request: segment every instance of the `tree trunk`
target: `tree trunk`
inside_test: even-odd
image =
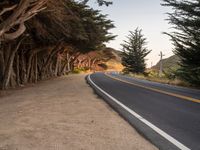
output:
[[[38,66],[37,62],[38,64],[37,59],[37,55],[36,53],[35,60],[35,79],[34,83],[37,83],[38,79],[38,69],[37,64]]]
[[[54,56],[58,53],[58,52],[63,50],[63,47],[60,48],[61,44],[61,42],[59,42],[51,51],[44,64],[43,64],[41,69],[40,72],[41,79],[45,78],[44,77],[44,75],[47,69],[48,68],[53,57]]]
[[[8,53],[9,57],[8,55],[8,60],[6,65],[3,77],[2,88],[3,89],[9,88],[8,87],[9,83],[12,71],[13,71],[13,64],[15,56],[16,53],[20,46],[23,39],[21,39],[18,43],[15,49],[13,50],[10,49],[11,51],[9,55]]]
[[[59,61],[60,61],[58,56],[57,56],[55,69],[54,76],[57,76],[58,75],[59,65]]]
[[[21,70],[20,68],[21,72],[20,70],[21,83],[23,84],[26,84],[27,82],[27,73],[26,66],[26,62],[23,50],[20,55],[20,64],[21,68],[20,66]]]
[[[5,68],[4,70],[5,65],[4,60],[3,51],[0,50],[0,87],[2,87],[2,84],[4,72]]]
[[[20,55],[16,54],[16,83],[18,87],[20,84],[20,79],[19,66],[19,56]]]

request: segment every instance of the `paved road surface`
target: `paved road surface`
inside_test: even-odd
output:
[[[182,144],[187,148],[191,149],[200,150],[200,90],[196,90],[192,89],[179,87],[157,83],[143,80],[135,79],[114,73],[105,74],[103,73],[95,73],[90,76],[91,81],[92,81],[101,89],[119,101],[124,105],[132,110],[160,129],[176,140]],[[145,132],[141,134],[148,134],[150,133],[143,131]]]

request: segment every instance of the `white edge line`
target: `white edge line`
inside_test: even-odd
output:
[[[91,80],[90,75],[88,75],[88,78],[91,83],[99,90],[104,94],[107,96],[113,101],[119,105],[135,117],[148,126],[163,137],[169,141],[182,150],[189,150],[191,149],[187,147],[175,139],[171,136],[169,135],[165,132],[157,127],[153,124],[147,120],[145,119],[141,116],[123,104],[115,98],[110,95],[103,90],[98,86]]]

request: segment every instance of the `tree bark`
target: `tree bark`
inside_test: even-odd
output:
[[[34,83],[37,83],[38,79],[38,69],[37,65],[38,65],[37,59],[37,55],[36,53],[35,60],[35,79]]]
[[[23,50],[20,55],[20,64],[21,68],[20,66],[20,72],[21,82],[22,84],[26,84],[28,80],[27,79],[27,75],[26,64],[25,55],[24,57],[25,54]]]
[[[31,70],[31,62],[32,62],[32,60],[33,60],[35,55],[37,55],[37,53],[41,52],[42,51],[46,50],[45,48],[37,48],[30,51],[29,53],[28,63],[27,63],[27,77],[29,78],[30,75],[30,70]],[[36,57],[37,57],[37,56]]]
[[[58,74],[59,61],[60,61],[58,56],[57,56],[55,69],[54,76],[57,76]]]
[[[4,62],[4,58],[3,51],[0,51],[0,88],[2,85],[1,84],[3,79],[4,69],[5,63]]]
[[[46,4],[47,0],[37,0],[34,2],[32,4],[30,0],[20,0],[18,5],[14,5],[4,9],[0,12],[0,16],[4,14],[5,12],[9,11],[13,11],[10,16],[9,16],[0,23],[0,41],[6,41],[15,39],[22,35],[26,29],[26,28],[23,23],[30,19],[34,16],[39,12],[46,8],[46,7],[43,6]],[[20,25],[17,30],[11,33],[7,33],[5,32],[10,32],[10,30],[15,28],[17,26],[15,25]]]
[[[15,56],[16,53],[20,46],[23,39],[21,39],[18,43],[15,49],[11,51],[10,55],[9,55],[7,63],[5,69],[3,77],[2,88],[2,89],[6,89],[8,86],[10,80],[11,74],[13,70],[13,63]]]
[[[45,62],[42,66],[40,72],[40,76],[42,80],[44,77],[44,75],[53,57],[54,56],[60,51],[65,50],[63,49],[65,48],[61,47],[62,41],[60,41],[51,51]]]
[[[19,87],[20,84],[20,79],[19,66],[19,55],[17,53],[16,58],[16,82]]]

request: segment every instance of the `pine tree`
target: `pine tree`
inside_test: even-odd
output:
[[[198,0],[167,0],[163,0],[164,2],[163,6],[168,6],[173,8],[173,12],[172,13],[168,13],[169,17],[168,22],[174,26],[175,32],[169,33],[165,33],[170,36],[173,43],[175,47],[174,49],[174,53],[180,57],[180,64],[181,68],[177,71],[177,75],[183,79],[195,85],[200,85],[200,10],[200,1]]]
[[[122,65],[126,66],[125,67],[125,72],[130,72],[139,74],[140,73],[144,73],[146,66],[145,62],[145,58],[151,51],[146,48],[146,39],[142,34],[142,30],[139,30],[137,27],[134,32],[130,31],[130,33],[128,36],[126,41],[124,41],[124,44],[121,44],[123,48],[122,59]]]

